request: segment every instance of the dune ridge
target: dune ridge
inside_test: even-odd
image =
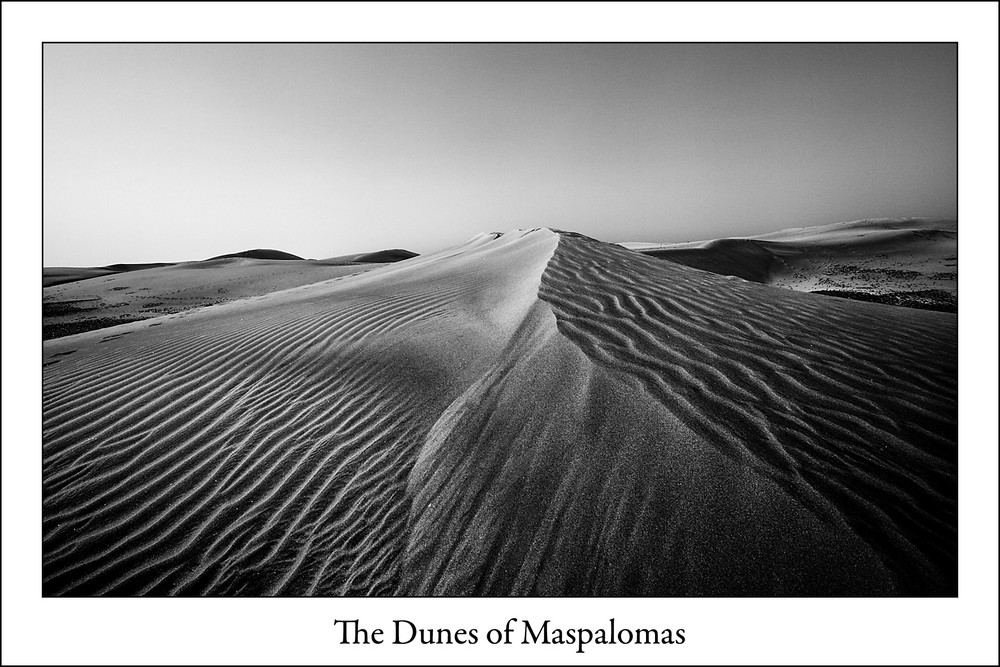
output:
[[[921,311],[888,317],[883,306],[782,291],[649,258],[572,233],[532,230],[480,236],[461,246],[350,276],[205,308],[45,342],[43,376],[43,594],[48,595],[512,595],[956,595],[955,316]]]

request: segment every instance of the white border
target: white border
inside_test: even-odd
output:
[[[997,7],[996,3],[774,4],[551,3],[541,4],[333,4],[3,3],[3,17],[3,469],[3,663],[455,663],[676,663],[695,664],[884,663],[997,664]],[[268,41],[440,41],[958,41],[960,45],[960,239],[961,284],[960,333],[960,578],[960,598],[940,600],[753,599],[749,600],[627,599],[581,600],[122,600],[40,599],[40,378],[38,274],[40,265],[40,42],[61,40]],[[429,626],[490,628],[511,618],[550,619],[562,626],[598,627],[613,615],[619,624],[687,628],[684,646],[593,648],[581,656],[568,647],[491,647],[483,641],[472,647],[338,647],[333,632],[334,618],[362,618],[371,626],[389,628],[394,618],[407,618]]]

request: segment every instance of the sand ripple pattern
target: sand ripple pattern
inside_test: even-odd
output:
[[[829,525],[845,524],[870,546],[895,579],[895,593],[957,595],[957,325],[955,315],[850,302],[770,288],[648,258],[574,234],[564,234],[542,279],[540,296],[554,308],[559,330],[598,364],[634,378],[685,425],[748,472],[772,481]]]
[[[45,378],[43,406],[43,593],[136,595],[386,594],[396,588],[395,559],[406,518],[405,478],[429,420],[419,389],[387,371],[397,330],[439,315],[444,302],[413,295],[394,298],[368,298],[290,314],[260,316],[239,324],[206,325],[126,353],[123,339],[89,354],[62,357],[59,373]]]

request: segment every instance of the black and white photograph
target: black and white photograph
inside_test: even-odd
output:
[[[439,602],[531,600],[489,622],[561,656],[627,660],[630,644],[654,645],[663,660],[684,661],[684,645],[706,638],[681,612],[650,618],[646,599],[666,610],[696,598],[730,602],[956,604],[974,581],[959,560],[982,525],[958,518],[973,448],[997,449],[995,408],[990,441],[959,427],[959,314],[983,308],[979,270],[959,242],[997,221],[959,212],[960,42],[956,39],[605,40],[585,39],[183,39],[76,38],[65,29],[36,44],[40,263],[19,275],[20,293],[41,273],[39,319],[20,316],[42,358],[24,392],[38,407],[26,448],[33,559],[19,575],[44,605],[157,604],[183,599],[205,613],[219,603],[312,605],[324,598],[328,643],[379,648],[352,599],[430,610]],[[401,610],[386,627],[387,645],[486,645],[487,622],[466,628]],[[553,612],[533,617],[532,605],[560,599],[589,605],[588,630]],[[996,351],[982,358],[996,392]]]
[[[45,595],[952,596],[957,594],[957,382],[956,45],[948,44],[54,44],[44,46],[43,491],[43,590]]]

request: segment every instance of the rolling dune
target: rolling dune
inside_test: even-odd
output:
[[[957,595],[957,317],[781,290],[652,258],[571,233],[534,230],[480,236],[461,246],[357,274],[178,314],[47,341],[43,352],[43,593],[47,595]]]
[[[620,244],[640,253],[720,274],[740,277],[751,281],[800,291],[817,292],[891,304],[953,312],[957,311],[957,221],[916,218],[883,219],[846,222],[807,228],[795,228],[758,236],[676,244],[630,243]]]

